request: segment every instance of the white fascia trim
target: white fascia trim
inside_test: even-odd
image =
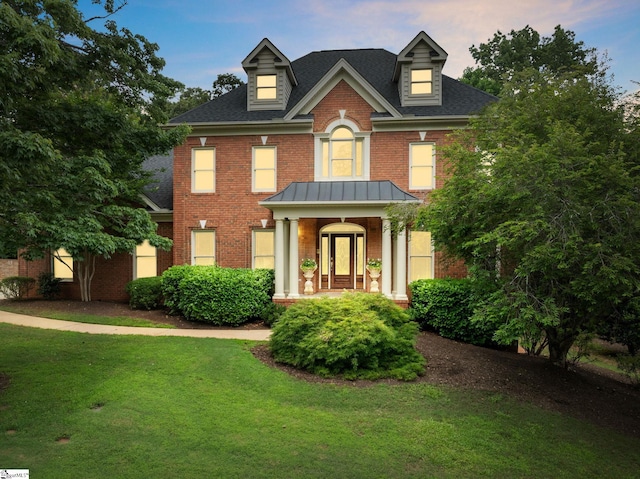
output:
[[[300,114],[307,114],[343,79],[378,112],[390,113],[394,118],[403,116],[344,59],[340,59],[292,109],[285,117],[287,121]]]
[[[299,119],[287,121],[280,119],[274,120],[255,122],[237,122],[231,123],[227,122],[211,123],[190,123],[191,131],[188,137],[211,136],[232,136],[253,135],[288,134],[313,133],[313,119]]]
[[[434,116],[430,117],[418,116],[407,116],[399,118],[371,118],[373,132],[390,131],[401,131],[421,129],[428,130],[457,129],[466,128],[472,116],[462,115],[454,116]]]

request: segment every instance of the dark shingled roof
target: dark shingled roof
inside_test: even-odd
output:
[[[441,106],[401,107],[397,83],[392,80],[397,56],[385,49],[360,49],[358,50],[339,50],[312,52],[292,62],[291,66],[298,81],[298,86],[293,88],[286,110],[247,111],[247,84],[243,85],[222,96],[174,118],[170,120],[170,124],[183,123],[202,123],[264,121],[284,118],[340,59],[344,59],[392,105],[403,115],[414,115],[418,117],[465,116],[479,112],[484,106],[497,99],[495,97],[475,88],[443,75],[443,94]]]
[[[152,172],[151,182],[145,188],[144,193],[148,198],[161,208],[169,210],[173,210],[173,150],[168,155],[158,155],[147,158],[143,164],[143,169],[148,172]]]
[[[402,190],[390,181],[349,181],[311,182],[293,182],[283,190],[265,199],[261,203],[269,203],[273,204],[284,203],[357,203],[384,202],[384,203],[401,201],[418,202],[418,198]]]

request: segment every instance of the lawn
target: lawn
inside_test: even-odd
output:
[[[133,317],[133,315],[123,316],[112,316],[96,315],[89,312],[84,313],[64,311],[58,307],[51,310],[33,307],[33,303],[29,302],[20,303],[22,302],[0,301],[0,310],[6,311],[18,314],[22,314],[60,320],[70,321],[84,323],[99,324],[115,326],[147,327],[170,328],[175,328],[175,326],[160,323],[142,318]]]
[[[0,468],[29,469],[32,477],[61,479],[178,477],[183,478],[535,478],[636,478],[640,469],[640,441],[566,417],[513,402],[501,395],[441,388],[424,383],[362,387],[305,383],[264,365],[250,354],[250,343],[229,340],[127,336],[105,336],[40,330],[0,324],[0,372],[9,377],[9,387],[0,393]]]

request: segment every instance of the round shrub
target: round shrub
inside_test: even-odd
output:
[[[163,303],[162,296],[162,292],[161,277],[149,277],[145,278],[140,278],[127,283],[126,290],[130,297],[129,304],[132,309],[142,309],[151,310],[161,308]]]
[[[323,376],[340,375],[348,379],[367,379],[394,378],[404,380],[413,380],[424,372],[425,359],[414,348],[418,328],[417,324],[411,321],[407,313],[390,300],[381,295],[355,293],[345,294],[339,298],[327,298],[302,300],[289,307],[275,324],[270,340],[270,348],[275,360]]]
[[[60,296],[61,292],[61,284],[62,280],[60,278],[56,278],[53,273],[48,272],[44,272],[39,275],[38,280],[38,286],[37,293],[41,295],[44,299],[48,300],[52,300],[56,299]]]

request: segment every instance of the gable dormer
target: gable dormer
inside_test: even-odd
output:
[[[243,61],[242,65],[248,77],[247,100],[247,111],[268,110],[285,110],[293,87],[297,85],[297,81],[293,72],[290,62],[266,37]]]
[[[424,32],[420,32],[397,56],[393,80],[397,82],[402,106],[442,106],[442,70],[448,54]]]

